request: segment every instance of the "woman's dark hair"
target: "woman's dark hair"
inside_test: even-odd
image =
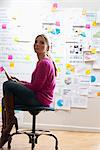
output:
[[[48,38],[43,34],[41,34],[37,36],[36,39],[39,37],[42,37],[45,41],[47,45],[48,49],[47,50],[47,56],[51,59],[50,55],[48,54],[49,48],[49,43]],[[55,70],[55,76],[57,76],[57,69],[54,61],[52,59]]]

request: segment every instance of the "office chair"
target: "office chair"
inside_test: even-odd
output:
[[[35,146],[35,144],[37,144],[38,137],[41,135],[45,135],[53,137],[55,140],[55,150],[58,150],[58,140],[56,136],[51,133],[49,132],[51,131],[43,130],[36,130],[36,116],[42,111],[54,111],[54,108],[48,107],[37,107],[33,108],[26,106],[15,106],[15,110],[25,111],[29,111],[32,116],[33,116],[32,123],[32,129],[29,133],[29,131],[23,131],[23,132],[18,130],[17,128],[16,131],[14,133],[10,134],[10,136],[8,142],[8,148],[10,149],[11,147],[12,137],[17,134],[26,134],[29,138],[29,143],[31,143],[31,150],[34,150]]]

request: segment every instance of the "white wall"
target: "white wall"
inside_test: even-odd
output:
[[[59,129],[72,130],[92,131],[99,131],[100,133],[100,100],[98,99],[89,99],[88,104],[88,108],[86,109],[71,109],[71,111],[63,111],[59,110],[54,112],[41,112],[38,116],[38,127],[43,127],[47,128],[47,127]],[[28,9],[29,7],[33,8],[32,7],[36,10],[36,14],[38,14],[42,8],[46,7],[48,4],[49,3],[53,2],[55,1],[45,0],[14,0],[0,0],[0,7],[5,7],[9,8],[14,7],[25,7]],[[71,7],[81,7],[98,10],[100,9],[99,0],[94,0],[96,1],[90,0],[69,0],[71,1],[63,0],[58,0],[58,1],[60,4],[61,9]],[[31,119],[29,114],[27,113],[26,112],[23,119],[24,123],[24,126],[29,126],[31,122]],[[40,18],[32,18],[35,19],[34,22],[35,20]],[[22,123],[21,126],[23,126]]]
[[[76,8],[80,7],[85,8],[91,8],[96,10],[100,10],[100,1],[98,0],[87,0],[89,1],[85,0],[0,0],[0,7],[9,7],[14,6],[16,7],[20,5],[21,7],[21,5],[23,6],[28,5],[26,6],[31,5],[37,5],[38,7],[43,5],[46,6],[51,3],[56,2],[58,2],[61,8],[69,8],[69,7],[73,8],[77,7]]]
[[[88,101],[88,109],[71,109],[71,111],[67,111],[57,110],[54,112],[42,112],[37,116],[38,128],[51,129],[56,129],[74,131],[81,131],[100,132],[100,116],[99,118],[100,112],[100,100],[92,99]],[[24,116],[24,127],[31,127],[31,115],[29,113],[25,112],[26,115]],[[21,124],[20,124],[22,128],[23,125]]]
[[[100,2],[99,0],[87,0],[89,1],[85,0],[57,0],[59,1],[62,8],[70,8],[68,7],[73,8],[73,7],[76,8],[74,7],[78,8],[80,7],[83,8],[87,8],[91,9],[100,10],[100,4],[99,6]]]

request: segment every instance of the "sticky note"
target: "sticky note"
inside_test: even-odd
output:
[[[12,55],[8,55],[8,59],[11,60],[13,59],[13,56]]]
[[[55,34],[55,31],[52,29],[51,33],[54,34]]]
[[[18,37],[14,37],[14,41],[17,42],[19,41],[19,38]]]
[[[60,21],[56,21],[56,26],[60,26]]]
[[[14,62],[10,62],[10,67],[13,68],[14,68]]]
[[[90,29],[90,24],[86,24],[85,28],[88,29]]]
[[[2,107],[0,105],[0,114],[2,111]]]
[[[96,95],[99,96],[100,96],[100,92],[97,92]]]
[[[0,68],[0,74],[3,70],[4,72],[4,69],[2,65]]]
[[[58,74],[59,73],[61,72],[61,68],[59,66],[57,69]]]
[[[92,26],[96,26],[96,21],[94,21],[93,23],[92,21]]]
[[[60,58],[56,58],[55,61],[56,63],[60,63],[61,59],[60,61]]]
[[[96,77],[92,75],[91,78],[91,82],[95,82],[96,81]]]
[[[92,54],[96,54],[96,48],[91,48],[90,51]]]
[[[6,24],[2,24],[2,29],[6,29],[7,28]]]
[[[66,75],[70,75],[71,73],[71,71],[70,70],[66,70]]]
[[[49,31],[47,32],[49,32],[53,31],[52,30],[51,26],[50,28],[49,26],[47,30]]]
[[[58,6],[58,4],[57,3],[53,3],[52,7],[57,8]]]
[[[25,58],[28,62],[30,59],[30,55],[26,55]]]
[[[64,100],[60,99],[57,101],[57,105],[61,107],[62,105],[63,107],[63,101]]]
[[[59,34],[60,33],[60,29],[56,28],[56,34]]]
[[[67,69],[68,68],[71,67],[71,64],[66,64]]]
[[[80,35],[83,37],[86,37],[85,31],[84,33],[83,31]]]
[[[57,10],[58,6],[58,4],[57,3],[53,3],[51,11],[53,12]]]
[[[75,72],[75,68],[72,66],[70,69],[70,71]]]
[[[89,75],[91,72],[90,68],[89,70],[88,68],[85,73],[87,74],[85,75]]]

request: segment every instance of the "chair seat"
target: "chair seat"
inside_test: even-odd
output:
[[[40,106],[35,107],[22,105],[15,105],[15,108],[13,109],[17,110],[26,111],[32,111],[32,112],[36,111],[34,112],[39,111],[44,111],[42,110],[47,111],[54,111],[56,110],[52,107]]]

